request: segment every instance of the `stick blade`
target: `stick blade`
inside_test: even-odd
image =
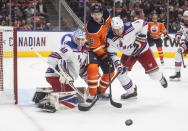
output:
[[[81,111],[88,111],[92,108],[99,98],[98,95],[92,102],[91,104],[83,103],[78,104],[78,109]]]
[[[122,108],[122,104],[120,103],[118,103],[114,101],[111,99],[110,98],[111,105],[112,105],[117,108]]]

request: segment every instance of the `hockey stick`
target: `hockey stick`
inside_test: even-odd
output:
[[[183,52],[181,50],[181,56],[184,69],[185,67],[186,69],[186,66],[184,62]]]
[[[109,87],[110,97],[110,101],[111,105],[115,106],[113,107],[121,108],[122,106],[122,104],[114,101],[112,98],[112,94],[111,83],[111,72],[110,74],[111,70],[112,65],[113,66],[110,62],[109,67]],[[119,71],[118,74],[119,76]]]
[[[62,76],[66,78],[67,74],[64,73],[64,75],[62,71],[62,73],[59,72],[51,65],[37,52],[32,46],[31,49],[31,50],[35,52],[35,53],[39,58],[50,66],[50,68],[51,68],[60,76]],[[70,81],[69,84],[83,99],[85,99],[84,95],[74,86],[72,81]]]
[[[81,111],[88,111],[93,107],[100,97],[100,96],[97,95],[90,105],[84,105],[84,103],[82,103],[78,104],[78,109]],[[110,82],[111,83],[115,80],[120,73],[121,72],[117,72],[115,76],[114,76]],[[107,89],[109,86],[106,88]]]
[[[184,62],[183,52],[181,50],[180,54],[181,52],[182,64],[183,62],[183,67],[186,68],[186,66]],[[175,41],[180,47],[180,43],[175,40]]]
[[[78,104],[78,109],[81,111],[89,111],[95,104],[99,98],[99,96],[96,96],[90,105],[84,105],[84,103],[82,103]],[[113,101],[111,95],[110,97],[110,101],[113,106],[114,106],[114,105],[118,107],[116,108],[121,108],[122,104],[121,103],[117,103]],[[128,62],[133,56],[133,55],[135,52],[139,47],[140,46],[136,45],[135,48],[132,53],[127,60]],[[110,82],[110,84],[109,84],[111,87],[111,84],[121,72],[117,72],[115,76],[114,76]],[[109,86],[105,89],[106,90]],[[114,104],[115,103],[117,104]]]

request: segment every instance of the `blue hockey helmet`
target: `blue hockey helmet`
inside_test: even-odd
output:
[[[73,35],[72,39],[73,37],[73,42],[80,46],[83,46],[85,44],[86,38],[85,31],[83,31],[79,29],[75,31],[74,31]]]

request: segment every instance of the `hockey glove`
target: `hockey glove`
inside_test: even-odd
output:
[[[118,72],[121,72],[119,73],[124,74],[126,71],[126,66],[125,68],[119,60],[118,60],[114,62],[116,68]]]
[[[106,53],[105,53],[100,56],[99,57],[103,63],[103,64],[108,65],[113,63],[111,57]]]
[[[167,40],[172,38],[167,34],[163,36],[164,40]]]
[[[117,67],[118,72],[122,72],[123,70],[123,66],[119,60],[118,60],[114,62],[116,69]]]
[[[182,35],[178,33],[175,35],[175,39],[179,45],[181,38]]]

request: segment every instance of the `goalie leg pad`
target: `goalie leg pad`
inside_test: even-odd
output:
[[[78,104],[78,98],[76,94],[76,91],[72,91],[68,92],[59,92],[59,103],[67,107],[71,108],[75,108]]]
[[[77,95],[76,96],[76,91],[71,91],[69,92],[55,92],[51,93],[43,99],[40,103],[38,107],[40,108],[44,111],[50,112],[52,113],[58,111],[56,110],[60,110],[61,107],[65,107],[65,106],[69,108],[75,108],[77,106],[78,102]]]
[[[33,102],[38,103],[44,98],[46,97],[44,96],[46,96],[53,91],[52,88],[37,88],[32,100]]]

